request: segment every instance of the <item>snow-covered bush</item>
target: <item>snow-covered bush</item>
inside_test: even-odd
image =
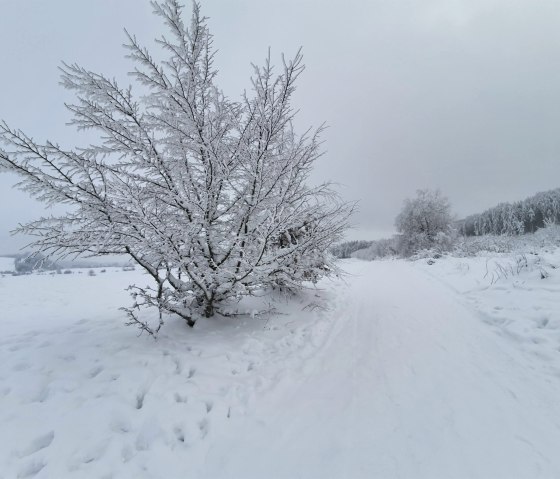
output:
[[[424,237],[417,238],[416,247],[411,248],[411,242],[403,243],[403,239],[401,235],[401,241],[398,246],[401,256],[408,257],[413,259],[428,258],[438,258],[444,253],[452,251],[458,238],[453,230],[449,233],[445,233],[441,232],[437,234],[433,241],[426,241]]]
[[[355,258],[370,261],[377,259],[398,255],[398,236],[393,236],[392,238],[384,239],[380,239],[372,242],[371,246],[353,252],[351,256]]]
[[[416,198],[405,200],[403,208],[395,220],[395,225],[400,235],[398,239],[398,252],[404,256],[409,256],[421,250],[448,250],[454,242],[455,233],[452,227],[453,220],[450,210],[450,204],[447,198],[438,191],[425,190],[417,190]]]
[[[20,187],[45,203],[71,205],[68,214],[39,220],[20,227],[18,231],[37,236],[34,246],[48,255],[89,254],[93,255],[126,254],[149,274],[156,284],[152,287],[131,287],[135,303],[128,311],[130,322],[153,334],[163,323],[162,312],[175,313],[194,326],[197,317],[214,315],[223,301],[252,294],[256,289],[276,285],[295,290],[306,280],[314,281],[337,270],[327,250],[340,239],[352,207],[341,202],[328,184],[310,187],[306,182],[315,161],[321,154],[320,128],[297,136],[292,123],[295,112],[290,105],[296,82],[304,67],[300,51],[291,61],[284,61],[278,75],[267,58],[263,67],[254,67],[252,90],[239,101],[228,100],[216,84],[217,72],[213,65],[214,52],[206,21],[195,2],[191,22],[185,25],[178,0],[152,2],[156,14],[163,19],[171,35],[157,40],[167,57],[161,64],[128,32],[128,57],[136,64],[132,73],[141,94],[135,94],[132,87],[121,87],[111,78],[74,65],[63,65],[62,84],[76,93],[77,102],[68,106],[74,117],[71,123],[80,130],[92,130],[100,135],[96,144],[68,150],[51,141],[40,145],[20,131],[0,123],[0,137],[10,150],[0,150],[0,166],[21,176]],[[160,309],[160,323],[154,328],[138,316],[139,309],[152,306]]]
[[[464,256],[475,256],[482,252],[499,253],[508,253],[514,251],[514,242],[512,237],[495,235],[484,235],[482,236],[472,236],[468,237],[462,236],[456,243],[453,251],[455,256],[463,257]]]

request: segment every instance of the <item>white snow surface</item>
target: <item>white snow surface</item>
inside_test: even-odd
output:
[[[10,257],[4,257],[0,256],[0,273],[3,272],[11,272],[15,271],[14,258]]]
[[[281,314],[203,321],[191,330],[178,320],[170,320],[157,341],[122,325],[125,316],[117,308],[130,302],[124,288],[132,282],[148,282],[138,271],[124,272],[110,267],[104,274],[37,275],[0,278],[0,407],[0,478],[502,478],[551,478],[560,476],[560,285],[560,252],[550,251],[527,257],[527,266],[517,271],[518,257],[440,258],[430,266],[425,261],[345,262],[348,277],[303,293],[300,299],[272,303]],[[258,308],[256,302],[243,307]]]

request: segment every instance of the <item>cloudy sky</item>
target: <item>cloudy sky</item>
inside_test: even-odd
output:
[[[327,122],[326,155],[317,163],[313,179],[336,181],[344,198],[361,201],[352,237],[372,238],[393,232],[393,222],[404,198],[412,196],[417,188],[439,188],[449,197],[458,217],[478,212],[501,201],[519,200],[536,192],[560,186],[560,3],[556,0],[349,0],[202,0],[202,9],[208,20],[218,51],[219,84],[228,96],[235,98],[249,85],[250,63],[263,61],[269,47],[277,64],[283,51],[289,57],[302,45],[307,67],[294,100],[301,111],[297,123],[303,127]],[[72,99],[58,84],[58,66],[63,59],[126,81],[130,63],[123,56],[124,26],[148,44],[163,31],[147,0],[105,0],[87,1],[0,0],[0,42],[2,46],[0,84],[0,117],[38,140],[51,139],[67,146],[79,145],[82,137],[64,125],[68,118],[62,102]],[[32,219],[44,213],[40,205],[12,187],[16,179],[9,174],[0,174],[0,252],[15,252],[25,240],[8,235],[18,222]]]

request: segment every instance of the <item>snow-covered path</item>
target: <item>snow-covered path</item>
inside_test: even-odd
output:
[[[560,382],[542,374],[520,350],[495,333],[446,288],[430,279],[410,263],[398,262],[351,263],[348,285],[338,296],[334,315],[337,319],[327,340],[306,364],[300,376],[280,384],[246,416],[233,419],[224,433],[214,441],[206,457],[205,477],[284,478],[464,478],[519,478],[560,477]]]

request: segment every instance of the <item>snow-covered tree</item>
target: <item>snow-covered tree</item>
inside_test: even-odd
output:
[[[450,247],[453,220],[450,210],[450,204],[447,198],[438,191],[425,190],[418,190],[415,198],[405,200],[403,208],[395,220],[395,225],[400,235],[400,249],[402,254],[411,254],[419,250],[436,247],[445,248]]]
[[[269,57],[262,67],[254,67],[251,90],[239,102],[227,98],[217,86],[212,39],[199,5],[195,3],[190,24],[184,24],[178,0],[152,2],[155,13],[164,20],[170,35],[157,40],[167,58],[160,63],[128,32],[128,56],[135,64],[133,75],[140,93],[119,85],[115,80],[73,64],[62,66],[62,84],[76,93],[76,103],[67,106],[73,115],[72,123],[77,129],[98,132],[98,143],[70,150],[50,141],[42,144],[3,123],[0,127],[0,136],[7,148],[0,151],[0,166],[19,175],[19,187],[47,204],[69,204],[68,213],[57,217],[45,217],[20,227],[18,231],[36,236],[33,246],[48,256],[127,254],[154,279],[154,287],[131,287],[135,305],[127,309],[131,322],[152,333],[163,325],[163,312],[182,316],[191,327],[198,317],[219,313],[222,302],[251,294],[257,289],[275,286],[292,289],[336,271],[327,250],[342,237],[352,206],[341,202],[328,183],[312,187],[307,182],[312,166],[321,154],[319,138],[322,128],[297,135],[291,123],[295,113],[290,104],[297,79],[304,69],[300,52],[290,61],[284,60],[279,74],[274,73]],[[153,328],[137,314],[143,307],[157,307],[160,312],[159,324]]]

